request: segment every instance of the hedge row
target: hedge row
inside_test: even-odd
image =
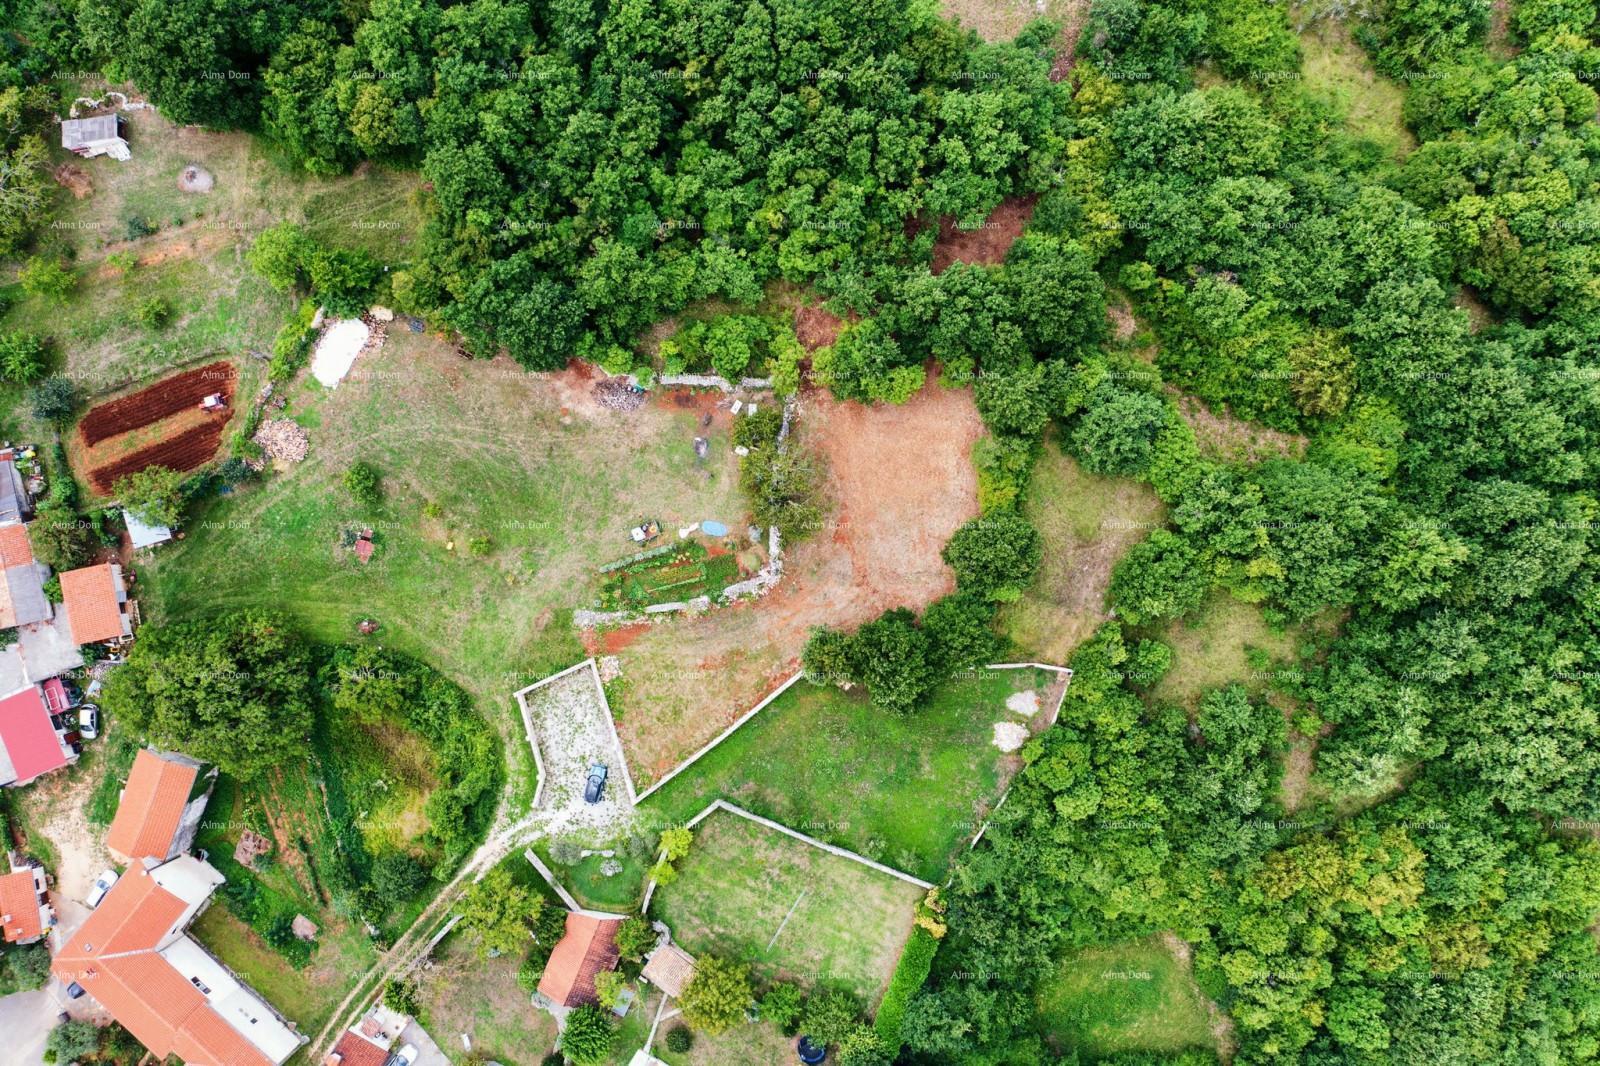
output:
[[[879,1037],[887,1047],[897,1052],[901,1045],[901,1030],[904,1017],[911,999],[927,980],[939,942],[927,929],[917,926],[904,950],[874,1019],[874,1027]]]

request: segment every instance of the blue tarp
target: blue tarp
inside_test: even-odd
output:
[[[728,531],[728,527],[720,522],[712,520],[706,520],[701,522],[701,528],[703,532],[710,536],[719,537],[727,535]]]

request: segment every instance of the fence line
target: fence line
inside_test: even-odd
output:
[[[797,672],[771,693],[764,698],[707,744],[638,796],[635,802],[641,801],[658,790],[729,737],[734,732],[785,692],[803,677],[802,673]]]

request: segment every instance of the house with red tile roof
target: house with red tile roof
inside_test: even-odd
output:
[[[190,854],[159,863],[149,858],[126,871],[52,961],[52,973],[64,983],[77,983],[159,1059],[174,1055],[192,1066],[282,1066],[307,1040],[186,932],[225,879],[213,867]]]
[[[63,605],[74,641],[80,645],[124,640],[132,635],[132,611],[121,567],[110,562],[64,572],[60,576]]]
[[[538,986],[538,994],[549,1005],[560,1009],[598,1002],[594,979],[598,974],[615,968],[621,956],[615,941],[621,919],[602,919],[578,912],[567,912],[565,934],[554,948]]]
[[[181,754],[148,748],[137,753],[105,842],[109,851],[123,863],[149,858],[164,862],[190,849],[217,774],[214,768],[208,772],[205,764]]]
[[[36,560],[32,551],[28,527],[19,521],[0,526],[0,629],[49,621],[52,616],[52,608],[44,593],[44,584],[50,569]]]
[[[341,1033],[334,1046],[323,1059],[324,1066],[383,1066],[389,1059],[391,1051],[411,1021],[409,1017],[385,1006],[380,1002],[372,1006],[360,1022]]]
[[[68,739],[69,729],[51,714],[39,685],[29,686],[0,699],[0,786],[22,786],[44,774],[76,762],[79,752]]]
[[[31,944],[41,939],[55,923],[54,909],[49,904],[44,870],[36,865],[17,869],[0,877],[0,932],[5,942],[15,944]]]

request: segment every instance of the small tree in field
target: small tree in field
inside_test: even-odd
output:
[[[463,925],[478,935],[482,954],[519,952],[526,948],[532,935],[530,923],[536,919],[545,901],[525,886],[516,883],[507,870],[496,868],[471,887],[463,898],[460,909]]]
[[[371,508],[381,502],[382,494],[380,477],[376,468],[366,462],[357,462],[348,469],[343,478],[344,486],[358,504]]]
[[[633,916],[622,922],[617,931],[616,941],[619,952],[624,959],[636,961],[640,959],[656,945],[658,935],[648,920],[640,916]]]
[[[41,382],[29,391],[28,399],[33,416],[46,422],[63,422],[70,418],[78,405],[77,389],[69,379],[59,376],[53,376]]]
[[[593,1066],[606,1060],[616,1037],[605,1011],[592,1004],[585,1004],[575,1009],[568,1015],[561,1039],[561,1050],[569,1061],[580,1066]]]
[[[679,1005],[685,1020],[692,1026],[710,1035],[716,1035],[739,1023],[754,997],[748,965],[708,955],[697,960],[696,972],[680,998]]]
[[[169,526],[177,524],[181,517],[183,502],[180,490],[184,475],[177,471],[161,466],[152,466],[118,480],[113,487],[113,494],[137,517],[146,522]]]

